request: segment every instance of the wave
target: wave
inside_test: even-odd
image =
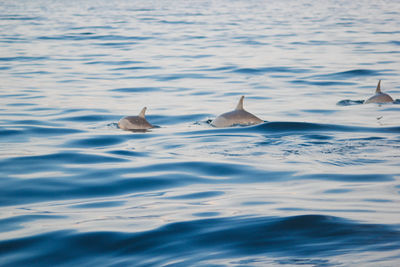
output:
[[[345,79],[363,76],[383,76],[388,75],[387,72],[392,70],[381,70],[361,69],[355,69],[351,70],[325,74],[320,74],[311,76],[310,78],[316,78]]]
[[[204,75],[206,74],[196,73],[178,73],[174,74],[168,74],[150,75],[138,76],[125,78],[128,79],[133,79],[131,78],[138,79],[149,79],[159,81],[170,81],[184,79],[223,79],[223,77]]]
[[[0,138],[8,137],[21,137],[25,138],[28,136],[32,137],[35,136],[55,136],[73,134],[80,133],[83,131],[76,129],[65,128],[59,127],[48,127],[34,126],[30,125],[32,126],[17,127],[13,127],[13,129],[4,129],[0,130]],[[15,128],[19,128],[20,129],[15,129]]]
[[[312,81],[300,79],[295,80],[291,81],[291,83],[298,84],[314,85],[319,86],[329,86],[346,85],[353,85],[357,84],[353,82],[333,81]]]
[[[232,72],[244,74],[254,74],[273,73],[305,73],[310,71],[306,69],[305,69],[290,67],[281,66],[277,66],[275,67],[270,67],[250,68],[237,68],[231,71]]]
[[[356,100],[344,99],[346,100],[342,100],[338,102],[337,103],[338,106],[344,106],[359,105],[364,103],[364,100]]]
[[[70,141],[65,144],[66,147],[71,147],[92,148],[105,147],[114,145],[122,143],[126,141],[126,140],[127,139],[122,136],[116,135],[118,136],[106,135],[101,135],[103,136],[98,136]]]
[[[262,255],[271,257],[279,261],[283,258],[287,261],[296,259],[307,261],[317,260],[326,261],[335,256],[375,251],[379,252],[396,253],[400,248],[400,232],[398,227],[390,225],[368,224],[331,216],[309,214],[300,216],[280,217],[233,217],[192,220],[170,223],[157,228],[142,232],[135,233],[123,232],[79,232],[71,230],[58,231],[0,241],[0,254],[3,266],[42,265],[71,264],[80,265],[93,265],[99,262],[103,265],[114,264],[120,264],[140,266],[156,266],[172,264],[180,266],[185,266],[224,259],[250,258]],[[398,253],[393,260],[398,260]],[[36,218],[26,218],[32,221]]]
[[[100,65],[104,64],[105,65],[120,66],[125,65],[136,64],[145,63],[142,61],[122,60],[106,61],[102,60],[104,61],[95,60],[97,61],[92,61],[86,62],[83,64],[94,65],[98,64]],[[86,57],[91,58],[97,55],[86,55]],[[64,58],[63,60],[65,60]]]
[[[70,34],[51,36],[41,36],[36,38],[39,40],[71,40],[75,41],[90,40],[94,40],[113,41],[138,41],[151,39],[153,37],[141,36],[134,36],[112,35],[94,35],[94,33],[82,33],[80,34]]]
[[[14,14],[9,14],[7,15],[0,15],[0,20],[4,20],[19,21],[26,21],[37,20],[41,20],[44,18],[40,17],[33,17],[25,16]]]
[[[164,88],[156,87],[129,87],[125,88],[121,88],[111,89],[110,91],[114,92],[127,93],[143,93],[147,92],[160,91],[164,90]]]
[[[91,197],[115,196],[127,193],[144,192],[155,190],[163,190],[196,184],[216,185],[260,183],[272,183],[289,181],[310,180],[346,182],[385,182],[394,180],[395,175],[374,173],[362,174],[343,173],[339,174],[326,173],[312,174],[301,174],[294,171],[281,171],[265,169],[251,165],[213,161],[177,161],[165,163],[151,163],[144,166],[143,161],[137,162],[141,158],[147,158],[151,157],[151,152],[124,151],[116,149],[112,149],[107,153],[90,154],[70,151],[34,156],[26,156],[10,158],[0,160],[0,171],[6,178],[0,180],[0,206],[6,206],[27,203],[43,202],[66,199],[77,199]],[[104,139],[100,136],[98,140],[89,139],[77,144],[69,144],[69,148],[73,146],[83,147],[104,146]],[[111,139],[107,145],[112,145],[122,141],[118,139]],[[201,197],[211,197],[208,193],[201,192]],[[197,196],[189,195],[180,197],[188,198]]]
[[[113,70],[117,71],[130,70],[138,70],[136,71],[143,70],[148,70],[161,69],[161,67],[155,66],[136,66],[132,67],[122,67],[110,69]]]
[[[209,114],[197,113],[199,114],[179,115],[172,115],[166,116],[156,115],[152,115],[146,116],[149,120],[150,121],[156,124],[163,126],[174,125],[182,123],[198,124],[200,120],[204,118],[205,117],[209,116]]]
[[[73,116],[69,116],[56,119],[56,121],[63,121],[82,122],[96,122],[113,120],[117,120],[119,117],[120,116],[101,114],[98,114],[94,115],[87,115]]]
[[[369,133],[373,132],[389,133],[400,133],[400,126],[390,127],[370,127],[354,126],[350,126],[331,124],[312,123],[300,122],[268,122],[253,127],[254,130],[264,132],[311,132],[316,131],[339,132],[362,132]]]
[[[218,133],[241,133],[245,132],[252,133],[254,132],[259,133],[287,133],[294,132],[292,133],[305,132],[364,132],[369,133],[373,132],[392,133],[400,133],[400,126],[390,127],[373,127],[351,126],[332,124],[313,123],[303,122],[265,122],[261,124],[253,126],[241,126],[225,128],[214,128],[206,130],[187,132],[178,134],[185,135],[208,134],[212,135]]]
[[[24,61],[36,61],[49,60],[50,58],[51,57],[47,57],[43,56],[39,57],[21,56],[17,56],[13,57],[0,57],[0,61]]]
[[[341,100],[337,102],[337,105],[340,106],[344,106],[359,105],[364,103],[364,100],[356,100],[344,99],[346,100]],[[400,99],[396,99],[392,104],[400,104]],[[381,103],[377,105],[388,105],[392,103],[390,103]]]

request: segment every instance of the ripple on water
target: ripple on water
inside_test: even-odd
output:
[[[336,0],[318,1],[214,1],[210,7],[203,1],[103,1],[99,6],[95,0],[79,1],[79,5],[65,1],[21,1],[5,0],[0,5],[0,19],[2,23],[0,67],[0,265],[9,266],[105,265],[138,266],[261,266],[284,265],[335,266],[398,266],[400,248],[398,217],[400,128],[398,124],[399,98],[394,104],[361,106],[363,102],[357,95],[372,94],[378,80],[388,81],[389,93],[395,98],[399,89],[398,67],[399,57],[398,5],[393,1],[348,1],[339,6]],[[224,99],[244,95],[257,101],[248,110],[263,110],[271,120],[255,126],[222,128],[211,127],[207,121],[215,115],[207,113],[210,107],[224,109]],[[145,132],[131,132],[118,129],[117,123],[123,116],[137,115],[143,106],[150,107],[148,121],[161,127]],[[312,12],[307,17],[299,9]]]
[[[394,181],[395,179],[392,175],[380,174],[311,174],[307,175],[302,175],[298,176],[298,178],[303,179],[309,179],[326,180],[335,181],[356,182],[383,182]]]
[[[124,205],[125,201],[101,201],[99,202],[95,202],[79,204],[71,206],[71,208],[82,209],[80,208],[87,209],[91,209],[108,208],[119,207]]]
[[[337,103],[338,106],[344,106],[359,105],[364,103],[364,100],[356,100],[344,99],[346,100],[342,100],[338,102]]]
[[[150,164],[146,166],[127,167],[125,163],[134,164],[133,158],[119,155],[110,156],[65,152],[38,156],[18,157],[10,159],[0,160],[0,170],[3,174],[12,176],[13,178],[0,180],[0,205],[7,205],[19,203],[39,202],[60,199],[78,198],[88,196],[111,196],[131,192],[142,192],[180,187],[195,184],[237,184],[246,183],[269,182],[291,179],[293,174],[289,172],[269,171],[254,168],[244,165],[231,164],[220,162],[176,162],[160,164]],[[215,197],[223,193],[219,191],[185,193],[182,199]],[[65,172],[68,170],[69,175],[55,176],[51,172]],[[114,168],[101,169],[106,164],[111,164]],[[87,166],[97,164],[97,168]],[[137,153],[133,153],[134,158]],[[25,179],[16,179],[21,177]]]
[[[314,81],[308,80],[299,79],[291,81],[291,83],[298,84],[312,85],[319,86],[339,86],[337,85],[345,86],[349,86],[356,85],[356,83],[352,82],[346,82],[334,80],[326,81]]]
[[[21,215],[5,218],[7,219],[0,219],[0,233],[18,230],[24,228],[23,224],[42,220],[57,219],[64,219],[67,217],[66,216],[47,214],[37,214],[35,215]]]
[[[20,126],[8,127],[4,129],[0,130],[0,138],[4,138],[15,137],[21,138],[24,140],[29,140],[29,137],[60,136],[81,133],[81,130],[67,128],[53,127],[45,127],[29,125],[24,126]],[[21,141],[21,139],[17,139],[11,140],[8,141]]]
[[[224,192],[220,191],[208,191],[206,192],[200,192],[188,194],[166,197],[169,199],[180,199],[184,200],[193,199],[198,199],[216,197],[225,194]]]
[[[66,41],[64,40],[81,41],[94,40],[115,41],[128,41],[135,40],[133,41],[147,40],[153,38],[149,36],[148,37],[144,36],[135,36],[113,35],[103,35],[81,34],[62,34],[64,35],[46,36],[40,36],[36,38],[39,40],[61,40]]]
[[[0,61],[12,62],[15,61],[25,61],[29,62],[36,61],[48,60],[51,58],[49,57],[42,56],[38,57],[21,56],[18,56],[14,57],[0,57]]]
[[[310,78],[318,78],[343,79],[348,79],[363,76],[375,76],[373,77],[379,76],[383,76],[387,75],[387,72],[393,71],[391,70],[382,70],[362,69],[354,69],[352,70],[338,72],[326,74],[320,74],[311,76]]]
[[[237,68],[233,70],[232,71],[232,72],[244,74],[252,74],[254,75],[268,73],[306,73],[310,71],[306,69],[282,66],[277,66],[275,67],[270,67],[250,68]]]
[[[5,172],[16,173],[27,173],[31,172],[37,168],[46,166],[50,169],[57,168],[56,164],[88,164],[111,163],[124,162],[125,160],[120,158],[101,155],[97,154],[82,153],[76,152],[66,151],[64,152],[60,152],[48,154],[31,156],[25,156],[5,159],[0,162],[0,166],[1,170]]]
[[[96,115],[89,115],[69,116],[64,116],[61,118],[56,119],[56,121],[62,121],[81,122],[90,122],[109,121],[116,121],[118,117],[115,115],[102,114],[98,114]]]
[[[139,93],[150,92],[159,91],[163,90],[163,88],[155,87],[129,87],[125,88],[121,88],[111,89],[110,91],[116,92],[127,93]]]
[[[126,141],[126,138],[122,135],[112,136],[114,135],[104,135],[102,136],[97,136],[83,139],[75,140],[69,142],[64,146],[69,147],[77,147],[88,148],[105,147],[114,145],[122,143]]]
[[[100,256],[102,264],[114,264],[118,262],[134,262],[138,265],[156,265],[174,263],[178,262],[184,265],[198,264],[211,259],[228,259],[262,255],[306,259],[312,258],[316,259],[334,255],[344,255],[348,253],[373,251],[390,252],[400,248],[400,232],[394,226],[374,224],[367,224],[348,220],[338,217],[319,215],[303,215],[290,217],[245,217],[211,218],[167,224],[159,228],[139,233],[117,232],[87,232],[83,233],[69,230],[44,233],[21,238],[10,239],[0,241],[0,254],[16,256],[3,258],[5,264],[25,265],[34,262],[39,262],[49,264],[93,264],[98,262]],[[31,253],[21,253],[27,251]]]

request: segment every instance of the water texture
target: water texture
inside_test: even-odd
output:
[[[0,266],[7,266],[398,266],[400,260],[400,58],[400,1],[395,1],[245,1],[127,1],[61,1],[57,0],[17,1],[4,0],[0,4]],[[218,115],[233,109],[243,94],[245,109],[264,120],[262,124],[245,127],[213,128],[209,122]],[[149,122],[159,127],[141,133],[118,130],[117,122],[125,115],[137,115],[145,105]],[[397,100],[392,104],[362,104],[374,93],[378,80],[382,80],[382,90]]]

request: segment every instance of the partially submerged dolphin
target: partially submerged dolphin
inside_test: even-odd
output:
[[[141,111],[138,116],[128,116],[121,119],[118,123],[119,128],[125,130],[146,130],[155,127],[147,121],[145,117],[146,107],[144,107]]]
[[[243,109],[243,104],[244,96],[241,96],[240,100],[239,101],[235,110],[225,113],[222,114],[215,118],[211,123],[213,126],[218,127],[227,127],[235,125],[253,125],[262,123],[264,121],[252,114]]]
[[[373,103],[390,103],[394,102],[393,98],[387,94],[382,92],[380,88],[381,80],[379,80],[376,90],[375,95],[364,101],[364,104]]]

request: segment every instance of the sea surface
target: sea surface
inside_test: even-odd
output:
[[[400,266],[400,1],[290,0],[222,0],[218,1],[60,0],[1,0],[0,5],[0,266]],[[219,114],[233,110],[243,94],[245,109],[263,119],[266,123],[244,127],[214,128],[209,122]],[[145,132],[132,132],[119,129],[117,123],[124,116],[137,115],[145,105],[147,120],[158,127]],[[397,100],[392,104],[363,104],[364,100],[373,95],[379,79],[383,90]]]

